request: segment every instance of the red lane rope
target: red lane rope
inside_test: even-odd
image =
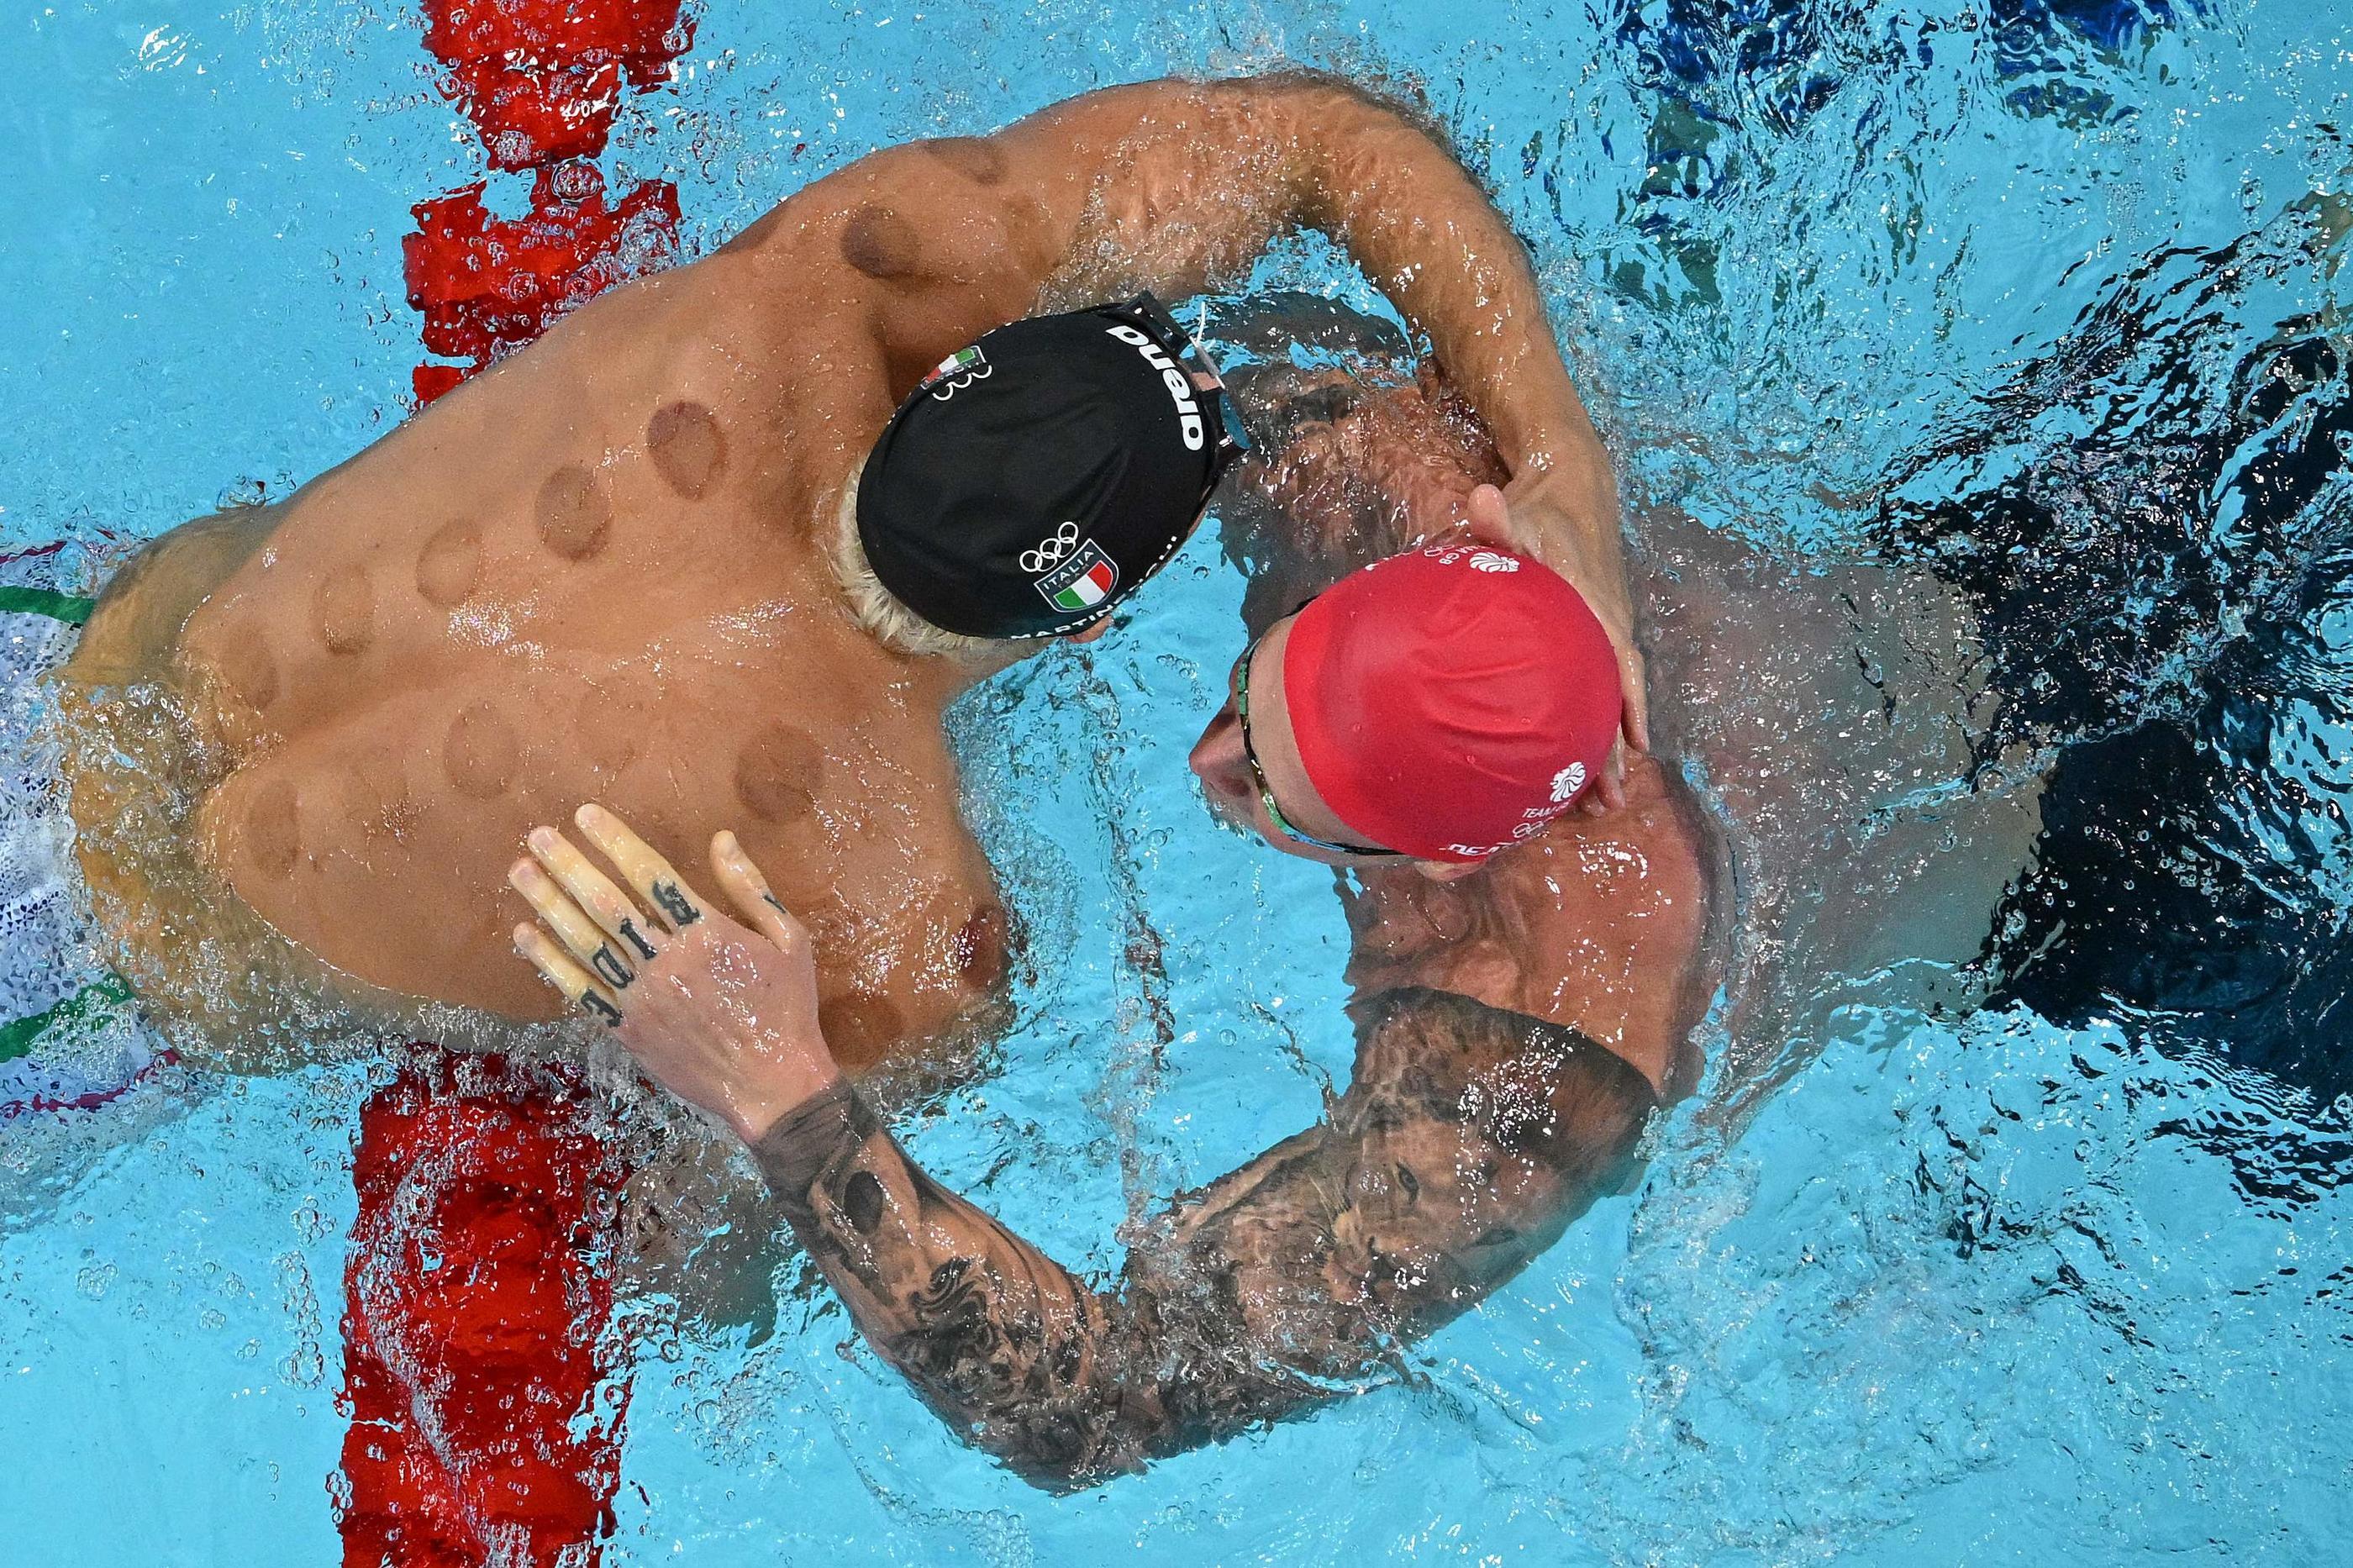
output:
[[[467,1568],[491,1560],[517,1568],[591,1568],[611,1528],[627,1394],[607,1261],[622,1171],[593,1131],[585,1097],[565,1079],[426,1046],[362,1110],[353,1173],[358,1205],[347,1261],[343,1403],[351,1420],[335,1498],[346,1568]],[[610,203],[594,157],[603,150],[624,86],[645,91],[663,84],[692,34],[677,0],[426,0],[426,47],[445,68],[440,86],[479,130],[493,170],[533,173],[527,210],[517,219],[492,215],[479,182],[418,204],[403,250],[405,281],[430,360],[412,374],[419,405],[444,395],[606,288],[674,259],[681,209],[669,181],[642,181]]]
[[[608,1257],[621,1173],[590,1129],[583,1093],[555,1076],[427,1047],[364,1108],[353,1174],[359,1205],[347,1257],[343,1404],[352,1418],[343,1447],[340,1521],[346,1565],[575,1564],[596,1562],[595,1542],[610,1531],[628,1389],[615,1376],[618,1358]]]
[[[417,365],[412,382],[420,405],[446,393],[505,353],[535,339],[558,317],[617,282],[670,262],[676,255],[680,212],[675,187],[667,182],[642,181],[613,205],[606,204],[603,176],[593,163],[577,160],[537,171],[527,213],[515,220],[494,217],[484,205],[481,182],[414,206],[418,229],[403,239],[404,271],[409,303],[423,314],[422,340],[428,352],[467,363]]]
[[[417,366],[414,385],[420,405],[442,395],[507,352],[533,340],[560,314],[625,278],[666,266],[676,256],[679,213],[675,186],[665,181],[642,181],[609,206],[593,157],[603,150],[624,86],[648,92],[670,81],[673,60],[691,43],[692,26],[677,0],[427,0],[425,45],[445,68],[440,88],[475,124],[494,170],[534,173],[528,212],[521,219],[498,219],[482,207],[480,182],[417,205],[417,231],[404,241],[404,269],[410,304],[424,314],[423,341],[429,353],[467,362]]]
[[[624,84],[647,92],[670,81],[672,62],[692,43],[693,21],[682,16],[679,0],[427,0],[425,46],[445,69],[441,89],[477,127],[492,169],[509,171],[538,168],[566,158],[595,156],[605,144]]]

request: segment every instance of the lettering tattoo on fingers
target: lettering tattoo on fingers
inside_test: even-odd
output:
[[[599,993],[590,990],[583,993],[579,998],[579,1005],[592,1016],[599,1018],[609,1027],[617,1026],[622,1021],[621,1014],[616,1006]]]
[[[652,883],[650,890],[653,899],[674,926],[682,928],[700,920],[702,913],[674,882],[657,880]]]
[[[635,978],[628,966],[608,943],[599,947],[590,959],[590,966],[601,979],[617,990],[626,989]]]
[[[640,932],[632,920],[625,919],[618,923],[617,931],[634,948],[638,958],[642,960],[652,960],[656,955],[656,950]]]

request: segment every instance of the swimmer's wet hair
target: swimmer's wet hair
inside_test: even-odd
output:
[[[858,487],[863,462],[846,479],[827,540],[827,554],[855,623],[890,649],[921,657],[971,658],[1003,650],[998,641],[950,632],[927,622],[890,592],[876,576],[860,539],[857,519]]]

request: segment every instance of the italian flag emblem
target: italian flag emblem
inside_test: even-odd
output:
[[[976,347],[966,347],[939,363],[928,380],[934,381],[960,374],[983,363],[980,351]]]
[[[1118,582],[1117,566],[1096,542],[1089,540],[1068,560],[1035,582],[1039,593],[1054,609],[1067,613],[1080,613],[1104,602]]]
[[[993,369],[977,345],[960,350],[942,362],[923,378],[917,390],[929,392],[936,401],[951,400],[956,392],[991,375]]]
[[[1084,574],[1055,594],[1052,603],[1059,608],[1074,611],[1091,607],[1103,600],[1117,579],[1115,569],[1108,560],[1099,560],[1092,564]]]

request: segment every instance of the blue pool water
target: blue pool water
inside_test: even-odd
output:
[[[1742,856],[1742,941],[1703,1090],[1658,1132],[1647,1171],[1491,1301],[1417,1349],[1400,1384],[1074,1498],[1045,1499],[956,1445],[786,1266],[772,1321],[644,1288],[626,1301],[634,1385],[609,1562],[1699,1563],[2353,1560],[2353,1112],[2343,931],[2353,877],[2353,570],[2344,272],[2353,19],[2330,5],[2178,0],[1533,5],[710,5],[674,86],[628,103],[604,166],[678,183],[690,252],[710,247],[812,177],[906,137],[984,130],[1084,88],[1165,73],[1316,63],[1420,92],[1536,250],[1555,319],[1617,458],[1653,635],[1653,707]],[[110,3],[23,6],[5,20],[9,200],[0,222],[0,551],[70,542],[45,584],[85,591],[111,552],[239,495],[282,495],[404,418],[417,342],[397,256],[410,205],[481,173],[402,6]],[[1123,1221],[1313,1120],[1352,1047],[1338,1008],[1345,932],[1324,878],[1211,828],[1182,762],[1235,646],[1240,584],[1205,534],[1111,642],[1037,660],[976,695],[956,717],[970,811],[1030,927],[1038,969],[988,1071],[902,1128],[916,1156],[1076,1268],[1115,1265]],[[103,1107],[0,1121],[0,1563],[335,1562],[338,1324],[362,1063],[245,1080],[164,1066]],[[13,921],[10,1016],[45,1007],[90,974],[65,916]],[[1310,246],[1258,281],[1371,298]],[[139,1048],[109,1036],[78,1045],[90,1072]]]

